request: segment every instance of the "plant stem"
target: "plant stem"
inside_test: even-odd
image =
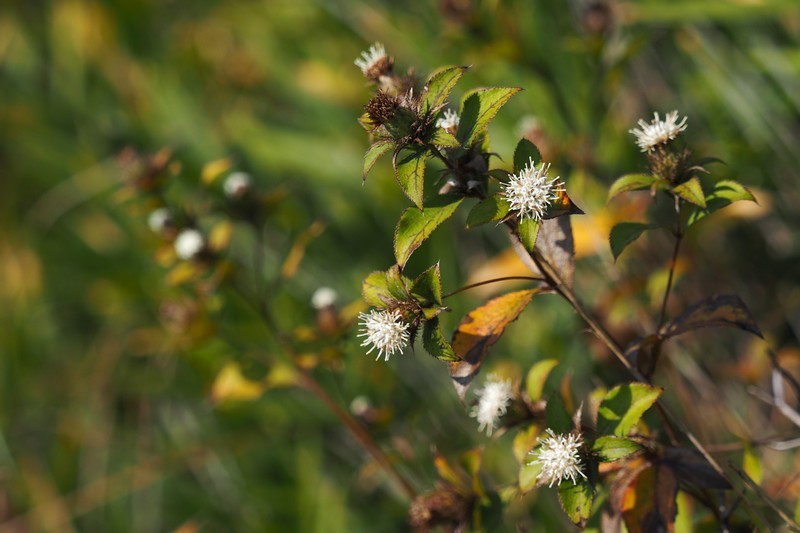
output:
[[[546,281],[543,277],[523,276],[507,276],[483,281],[464,286],[449,293],[443,296],[443,300],[464,291],[481,286],[493,283],[512,280]]]
[[[680,205],[679,200],[676,196],[676,215],[677,219],[676,224],[675,237],[676,237],[672,255],[669,266],[669,271],[667,283],[661,307],[656,331],[658,332],[663,325],[666,317],[666,308],[671,289],[673,282],[675,269],[677,264],[677,259],[683,236],[680,220]]]

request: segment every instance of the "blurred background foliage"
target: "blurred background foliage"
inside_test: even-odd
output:
[[[800,234],[800,8],[794,0],[592,2],[444,0],[413,3],[293,0],[8,0],[0,9],[0,529],[87,531],[385,531],[406,530],[407,502],[319,400],[274,378],[274,346],[236,296],[217,293],[198,310],[195,294],[167,281],[167,269],[155,259],[159,240],[146,230],[147,209],[121,196],[117,154],[128,145],[148,154],[169,146],[181,164],[174,196],[189,205],[205,163],[224,158],[253,176],[259,189],[286,194],[273,216],[263,276],[275,276],[294,242],[316,221],[323,232],[309,242],[296,273],[271,289],[284,329],[313,328],[312,292],[325,285],[336,289],[341,307],[357,311],[361,280],[371,271],[391,265],[394,224],[406,204],[384,160],[362,187],[360,169],[367,138],[356,122],[370,91],[352,60],[373,41],[383,42],[401,70],[414,65],[421,76],[444,63],[472,66],[456,92],[475,86],[518,86],[526,89],[500,112],[491,129],[493,148],[505,166],[520,135],[533,139],[568,184],[572,199],[589,214],[573,218],[578,258],[577,287],[621,339],[631,340],[651,326],[665,282],[669,240],[654,234],[641,239],[614,264],[607,246],[608,229],[619,220],[643,220],[647,198],[638,195],[606,205],[606,188],[617,176],[646,168],[627,130],[640,118],[675,109],[689,116],[688,142],[699,156],[721,157],[714,176],[739,180],[754,191],[759,204],[739,203],[699,224],[685,246],[671,313],[716,292],[738,292],[759,321],[767,343],[736,332],[706,333],[668,345],[668,366],[656,379],[693,430],[709,445],[757,441],[798,431],[746,393],[748,385],[767,387],[769,346],[788,369],[800,369]],[[355,336],[345,335],[314,374],[338,404],[371,414],[370,430],[421,492],[434,485],[433,449],[452,456],[483,443],[489,485],[514,482],[517,467],[507,434],[490,444],[457,400],[444,367],[421,350],[379,364],[364,355]],[[556,357],[563,361],[552,382],[570,374],[576,391],[624,379],[562,303],[545,297],[529,308],[494,349],[488,368],[519,377],[539,358]],[[446,288],[520,271],[502,236],[483,229],[468,233],[456,222],[440,230],[410,261],[411,273],[440,261]],[[758,448],[764,488],[780,501],[793,502],[800,492],[795,455]],[[553,493],[538,491],[512,503],[505,524],[526,523],[544,531],[564,526]],[[454,298],[444,326],[449,330],[490,292],[476,291]],[[723,456],[741,465],[741,449]]]

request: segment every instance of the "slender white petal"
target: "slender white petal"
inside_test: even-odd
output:
[[[360,346],[370,346],[368,354],[377,348],[378,352],[377,360],[383,355],[386,361],[396,352],[402,352],[409,340],[409,324],[403,322],[399,311],[395,310],[391,311],[385,310],[378,311],[373,309],[368,313],[362,313],[358,316],[361,320],[361,328],[358,336],[365,338]]]
[[[491,435],[496,426],[498,421],[507,411],[508,404],[513,397],[513,392],[511,380],[507,379],[502,379],[493,374],[488,376],[487,380],[482,388],[477,390],[478,401],[471,411],[470,416],[476,418],[479,423],[479,431],[486,429],[487,435]]]
[[[460,118],[458,114],[450,109],[444,110],[444,116],[438,119],[435,126],[444,129],[448,131],[452,130],[455,131],[460,123]]]
[[[368,76],[371,69],[379,62],[387,58],[387,55],[383,44],[376,42],[368,50],[361,53],[361,57],[356,59],[353,63],[359,67],[364,75]]]
[[[521,219],[528,218],[541,221],[551,203],[559,198],[558,193],[563,192],[563,186],[557,177],[552,179],[548,177],[550,165],[544,163],[537,169],[532,157],[528,163],[518,174],[512,175],[508,183],[503,184],[503,194],[508,201],[512,210],[518,212]]]
[[[638,121],[639,128],[628,131],[636,137],[636,143],[640,148],[642,152],[647,152],[652,150],[659,145],[665,144],[674,139],[687,127],[687,117],[683,117],[682,120],[678,121],[678,111],[675,110],[666,114],[664,120],[660,119],[658,112],[655,112],[653,120],[649,124],[642,119]]]
[[[554,483],[559,485],[563,481],[568,478],[576,484],[578,474],[586,480],[586,475],[582,472],[579,451],[583,443],[581,435],[576,433],[562,434],[556,434],[550,429],[546,429],[548,436],[540,441],[538,447],[529,453],[537,458],[529,464],[542,464],[542,469],[537,479],[548,482],[551,488]]]

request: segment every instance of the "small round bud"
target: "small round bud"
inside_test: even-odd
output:
[[[201,253],[205,248],[205,240],[201,232],[194,228],[190,228],[182,231],[177,237],[174,243],[174,248],[177,255],[180,259],[187,260],[193,259]]]
[[[338,299],[338,295],[336,291],[329,287],[321,287],[316,290],[312,296],[311,301],[312,307],[319,310],[325,308],[333,306]]]
[[[164,230],[173,225],[174,222],[172,213],[167,207],[162,207],[154,210],[149,214],[147,222],[149,229],[155,233],[162,233]]]
[[[238,199],[243,197],[252,189],[253,181],[249,174],[242,172],[234,172],[226,178],[223,184],[223,189],[226,196],[230,199]]]

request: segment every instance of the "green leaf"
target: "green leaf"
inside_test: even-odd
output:
[[[565,190],[560,190],[556,192],[556,198],[550,202],[542,218],[545,220],[551,219],[566,215],[574,215],[585,214],[582,210],[575,205],[567,194]]]
[[[562,508],[572,522],[583,530],[590,515],[594,496],[594,491],[589,481],[580,477],[574,485],[571,481],[564,481],[559,484],[558,488],[559,498]]]
[[[440,225],[454,213],[462,201],[463,197],[445,196],[437,196],[424,210],[414,207],[407,208],[401,216],[395,232],[394,243],[395,255],[399,266],[403,267],[412,254],[432,233]]]
[[[454,136],[450,133],[442,128],[436,128],[431,143],[439,147],[450,148],[457,148],[461,146],[459,140]]]
[[[554,394],[548,399],[545,412],[547,427],[556,433],[567,433],[573,430],[573,422],[571,414],[567,411],[563,398],[558,394]]]
[[[515,94],[522,89],[519,88],[496,87],[498,88],[487,88],[474,90],[466,95],[462,103],[460,114],[460,121],[456,136],[461,142],[463,146],[468,146],[475,142],[485,131],[491,121],[503,105]]]
[[[632,222],[623,222],[614,226],[610,232],[609,241],[612,253],[615,261],[626,247],[638,239],[643,232],[658,227],[654,225]]]
[[[454,67],[444,67],[432,73],[425,85],[424,94],[424,110],[427,112],[435,109],[445,103],[452,90],[468,68],[463,66],[458,66]]]
[[[552,370],[558,363],[558,359],[545,359],[534,364],[529,371],[526,378],[526,390],[529,398],[534,402],[541,400],[545,383]]]
[[[534,163],[543,161],[541,155],[537,147],[532,142],[524,138],[520,140],[515,149],[513,158],[514,170],[515,174],[520,172],[528,164],[532,159]]]
[[[487,198],[476,204],[470,211],[468,215],[466,224],[468,228],[473,228],[480,225],[491,222],[496,222],[502,220],[508,213],[510,206],[508,202],[504,196],[498,193]]]
[[[706,208],[706,200],[699,180],[697,177],[693,177],[688,180],[672,188],[672,193],[678,196],[688,202],[703,208]]]
[[[542,470],[543,465],[540,463],[530,463],[530,462],[522,465],[519,472],[518,481],[520,490],[524,493],[528,492],[536,486],[538,477]],[[529,456],[529,462],[534,460],[533,456]]]
[[[617,179],[610,187],[608,195],[608,202],[612,199],[623,192],[640,190],[649,188],[659,180],[654,176],[646,174],[627,174]]]
[[[626,457],[637,451],[642,449],[641,445],[629,439],[612,436],[601,436],[593,443],[592,450],[603,462],[612,462]]]
[[[622,437],[626,436],[630,430],[639,420],[645,411],[655,403],[663,389],[642,383],[628,383],[614,387],[606,394],[599,407],[597,429],[600,435],[614,435]]]
[[[368,149],[364,156],[362,175],[362,179],[365,180],[369,172],[379,158],[384,154],[390,151],[394,145],[392,140],[385,139],[383,140],[379,140],[373,143]]]
[[[411,294],[421,300],[421,304],[429,305],[434,304],[442,307],[442,284],[439,263],[434,264],[417,277],[414,281],[410,289]]]
[[[533,252],[536,242],[536,240],[541,224],[540,222],[530,218],[526,218],[521,220],[518,227],[518,234],[521,242],[525,248],[529,253]]]
[[[389,283],[385,272],[381,271],[375,271],[368,275],[362,284],[362,295],[365,301],[374,307],[381,308],[385,307],[394,299],[389,289]]]
[[[422,342],[426,351],[434,357],[440,360],[450,362],[456,362],[460,360],[447,340],[442,333],[438,317],[425,321],[423,328]]]
[[[751,201],[756,202],[755,198],[749,190],[739,183],[733,180],[722,180],[715,183],[713,187],[705,197],[706,205],[705,209],[696,209],[690,216],[688,220],[688,226],[690,226],[708,215],[737,201]]]
[[[394,166],[396,178],[405,194],[419,209],[423,208],[424,179],[426,158],[429,156],[427,149],[421,146],[414,146],[403,153],[395,152]]]
[[[762,334],[753,316],[741,298],[734,294],[715,295],[689,307],[680,315],[666,324],[662,329],[663,336],[672,337],[696,329],[708,327],[730,327],[747,331],[763,338]]]
[[[402,275],[398,265],[392,265],[386,272],[388,289],[393,298],[397,300],[404,300],[408,298],[408,287],[410,283],[410,280]]]

